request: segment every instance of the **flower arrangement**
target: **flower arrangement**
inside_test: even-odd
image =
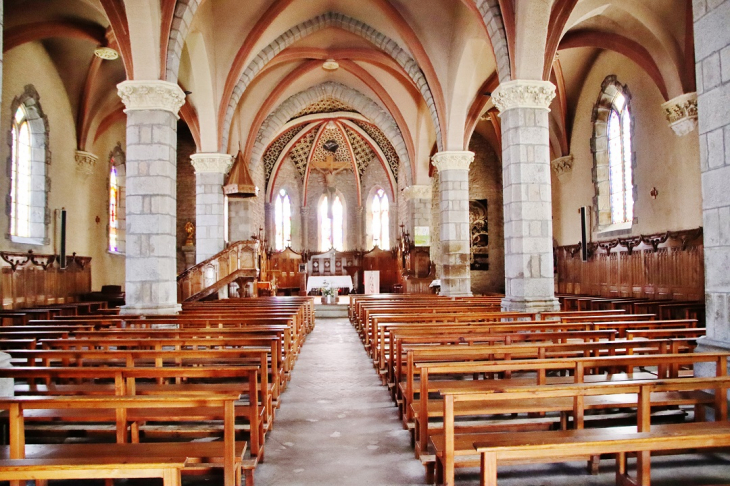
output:
[[[330,283],[326,281],[324,281],[324,286],[320,288],[321,295],[324,296],[336,297],[338,294],[338,289],[333,287],[332,287]]]

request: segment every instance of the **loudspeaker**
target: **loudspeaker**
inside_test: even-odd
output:
[[[588,260],[587,244],[588,242],[588,208],[584,206],[580,208],[581,236],[581,258],[584,262]]]

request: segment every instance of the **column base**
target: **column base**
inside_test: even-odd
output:
[[[718,341],[707,337],[703,337],[698,339],[695,352],[715,353],[720,352],[730,352],[730,343],[722,341]],[[698,377],[712,377],[717,376],[717,371],[715,366],[709,363],[697,363],[694,367],[694,375]],[[706,407],[707,419],[710,420],[714,420],[714,409],[711,407]],[[727,373],[730,375],[730,363],[729,361]],[[728,399],[730,399],[730,391],[728,391]]]
[[[529,300],[527,299],[518,299],[504,298],[501,303],[502,311],[509,312],[543,312],[556,311],[560,310],[559,301],[555,298]]]
[[[137,305],[127,305],[120,307],[120,315],[158,315],[177,314],[181,312],[182,308],[181,304],[139,304]]]

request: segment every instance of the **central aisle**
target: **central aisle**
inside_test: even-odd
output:
[[[409,433],[402,428],[398,415],[385,387],[381,386],[380,381],[354,329],[346,318],[326,319],[317,318],[316,328],[308,337],[295,366],[292,379],[282,397],[282,406],[276,413],[275,429],[266,436],[265,461],[257,467],[255,474],[256,484],[268,486],[319,485],[419,485],[424,483],[424,470],[409,445]]]

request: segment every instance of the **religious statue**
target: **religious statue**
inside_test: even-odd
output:
[[[335,162],[334,157],[335,152],[338,150],[339,146],[335,140],[328,140],[323,144],[323,148],[329,152],[324,163],[316,164],[312,164],[312,169],[322,174],[328,199],[327,200],[328,207],[327,212],[328,218],[332,219],[332,206],[336,196],[335,175],[343,171],[351,169],[351,164],[348,162]]]
[[[191,221],[187,221],[184,227],[187,237],[185,242],[185,246],[192,246],[194,245],[194,241],[193,239],[195,231],[195,227],[193,223]]]

